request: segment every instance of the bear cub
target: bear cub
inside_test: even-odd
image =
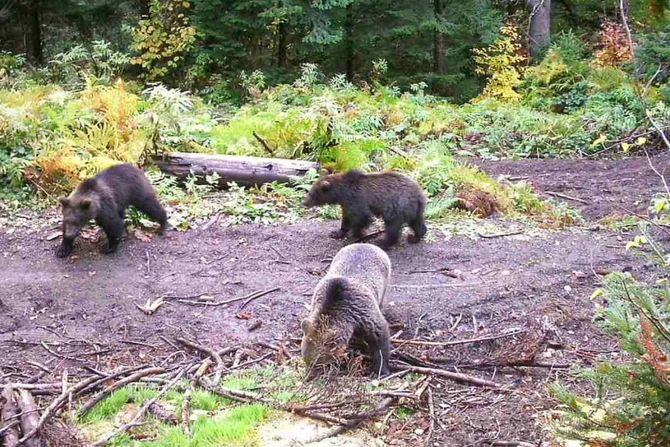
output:
[[[371,223],[373,216],[383,219],[385,226],[385,236],[381,245],[385,247],[391,246],[398,242],[403,226],[407,223],[413,231],[413,235],[409,237],[409,242],[416,243],[420,241],[427,231],[424,218],[426,198],[420,186],[410,178],[393,172],[366,174],[355,169],[344,174],[334,174],[323,176],[313,185],[303,203],[306,208],[328,204],[339,204],[342,209],[342,220],[340,229],[331,233],[331,238],[342,239],[351,231],[355,239],[361,239],[363,232]]]
[[[61,197],[59,200],[62,205],[63,216],[62,227],[62,243],[56,252],[57,257],[68,257],[74,249],[74,240],[81,230],[90,220],[94,220],[104,231],[108,240],[108,245],[104,253],[111,253],[115,251],[125,230],[125,211],[130,204],[160,224],[160,234],[164,231],[167,225],[167,215],[165,210],[158,200],[152,186],[142,171],[131,164],[121,164],[109,168],[103,171],[95,177],[83,181],[69,197]]]
[[[314,376],[318,368],[332,363],[335,359],[333,350],[355,346],[362,346],[365,353],[371,357],[375,377],[389,375],[390,337],[388,323],[382,314],[381,309],[391,273],[391,262],[383,250],[373,244],[351,244],[341,249],[334,258],[327,273],[317,284],[312,300],[312,307],[310,315],[302,321],[303,336],[301,346],[302,357],[310,372],[310,377]]]

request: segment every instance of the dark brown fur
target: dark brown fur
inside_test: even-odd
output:
[[[385,375],[389,373],[390,337],[388,324],[381,311],[385,292],[389,282],[391,271],[391,262],[382,249],[370,244],[352,244],[340,250],[333,260],[327,273],[318,284],[313,295],[311,314],[302,321],[303,337],[301,346],[303,359],[312,373],[319,367],[338,359],[337,352],[352,345],[363,346],[366,352],[372,358],[374,375]]]
[[[373,217],[382,218],[385,224],[385,237],[382,244],[388,246],[394,245],[399,239],[403,226],[408,223],[415,234],[409,238],[409,242],[415,243],[420,241],[427,231],[424,218],[426,198],[419,185],[411,179],[400,174],[391,172],[371,174],[365,174],[360,171],[355,170],[344,174],[333,174],[322,177],[314,184],[304,202],[305,206],[310,207],[328,204],[339,204],[342,209],[342,217],[341,228],[330,235],[335,238],[343,238],[351,231],[355,239],[361,239],[363,232],[370,224]]]
[[[127,207],[131,205],[150,217],[161,225],[161,233],[167,226],[167,215],[163,207],[159,202],[152,186],[141,170],[131,164],[121,164],[109,168],[98,175],[81,183],[69,197],[63,197],[59,199],[62,205],[63,215],[62,230],[63,234],[62,243],[55,254],[59,257],[66,257],[72,253],[74,240],[81,230],[90,220],[94,220],[104,231],[108,240],[108,246],[105,252],[110,253],[115,251],[125,230],[124,220]]]

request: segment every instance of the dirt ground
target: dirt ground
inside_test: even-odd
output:
[[[504,394],[438,380],[434,383],[436,424],[432,446],[494,445],[500,441],[523,441],[538,444],[545,439],[546,411],[555,407],[544,386],[559,376],[569,381],[566,366],[586,363],[617,350],[615,343],[600,333],[592,322],[596,304],[589,297],[606,272],[625,270],[648,275],[650,266],[623,251],[627,237],[593,225],[594,220],[628,210],[645,214],[652,193],[663,186],[644,158],[614,161],[556,161],[478,162],[490,174],[525,178],[541,192],[559,192],[585,201],[570,201],[589,221],[584,227],[555,232],[476,239],[452,235],[432,226],[428,242],[412,246],[405,243],[389,251],[394,271],[385,311],[394,332],[402,331],[400,338],[456,340],[488,336],[515,329],[525,330],[526,334],[493,341],[427,350],[403,347],[398,349],[425,360],[441,361],[449,367],[495,380],[512,389]],[[307,312],[310,294],[332,257],[344,243],[326,237],[337,222],[305,222],[291,225],[226,227],[219,225],[142,241],[130,236],[115,255],[102,255],[95,243],[79,240],[74,257],[62,261],[53,255],[58,240],[46,241],[52,230],[0,229],[0,371],[7,377],[38,372],[32,361],[58,368],[88,365],[95,368],[145,363],[175,350],[167,341],[186,334],[217,348],[253,341],[292,344],[300,334],[299,321]],[[280,289],[252,302],[241,313],[239,304],[206,308],[177,303],[175,297],[194,297],[203,294],[222,300],[276,287]],[[409,434],[396,427],[386,436],[400,446],[421,440],[429,419],[416,416]],[[149,316],[136,307],[159,297],[168,297],[168,303]],[[96,347],[84,351],[62,341],[80,339]],[[529,359],[546,367],[506,367],[510,362],[523,363]],[[667,156],[653,159],[659,169],[667,166]],[[461,274],[444,275],[444,268]],[[494,364],[488,368],[475,363]]]

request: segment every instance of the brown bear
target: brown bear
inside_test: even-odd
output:
[[[83,181],[69,197],[61,197],[59,200],[62,205],[63,216],[62,227],[62,243],[55,254],[59,257],[68,257],[73,250],[75,238],[81,230],[90,220],[94,220],[104,231],[108,240],[108,245],[104,253],[111,253],[115,251],[125,230],[124,220],[127,207],[131,205],[160,224],[160,233],[164,231],[167,225],[167,215],[165,210],[158,200],[152,185],[141,170],[130,164],[121,164],[109,168],[103,171],[95,177]]]
[[[317,284],[312,300],[312,307],[310,315],[302,321],[303,338],[301,346],[302,356],[312,376],[318,367],[330,364],[334,359],[332,353],[334,349],[349,347],[353,345],[362,346],[372,360],[374,376],[383,376],[389,374],[390,337],[388,324],[381,311],[385,292],[389,283],[391,271],[391,263],[385,252],[377,246],[369,244],[352,244],[341,249],[334,258],[327,273]]]
[[[339,204],[342,209],[342,220],[340,229],[331,233],[331,237],[339,239],[345,237],[350,230],[357,241],[363,236],[363,230],[369,226],[373,216],[380,217],[385,222],[385,236],[381,246],[388,247],[394,245],[399,239],[404,224],[408,224],[412,229],[414,234],[408,240],[412,243],[419,242],[427,230],[424,218],[424,212],[426,205],[426,198],[420,186],[410,178],[393,172],[366,174],[355,169],[344,174],[333,174],[322,177],[313,185],[303,203],[307,208],[327,204]]]

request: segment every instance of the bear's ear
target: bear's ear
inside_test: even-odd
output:
[[[58,198],[58,199],[62,206],[65,207],[69,205],[70,203],[69,198],[64,196],[62,196]]]
[[[310,331],[311,327],[311,322],[307,319],[303,319],[301,322],[301,327],[304,334],[306,334]]]
[[[321,190],[324,191],[328,191],[331,189],[332,185],[329,181],[326,180],[321,183]]]
[[[87,198],[84,198],[80,203],[80,207],[82,210],[86,210],[90,208],[91,203],[91,199]]]

